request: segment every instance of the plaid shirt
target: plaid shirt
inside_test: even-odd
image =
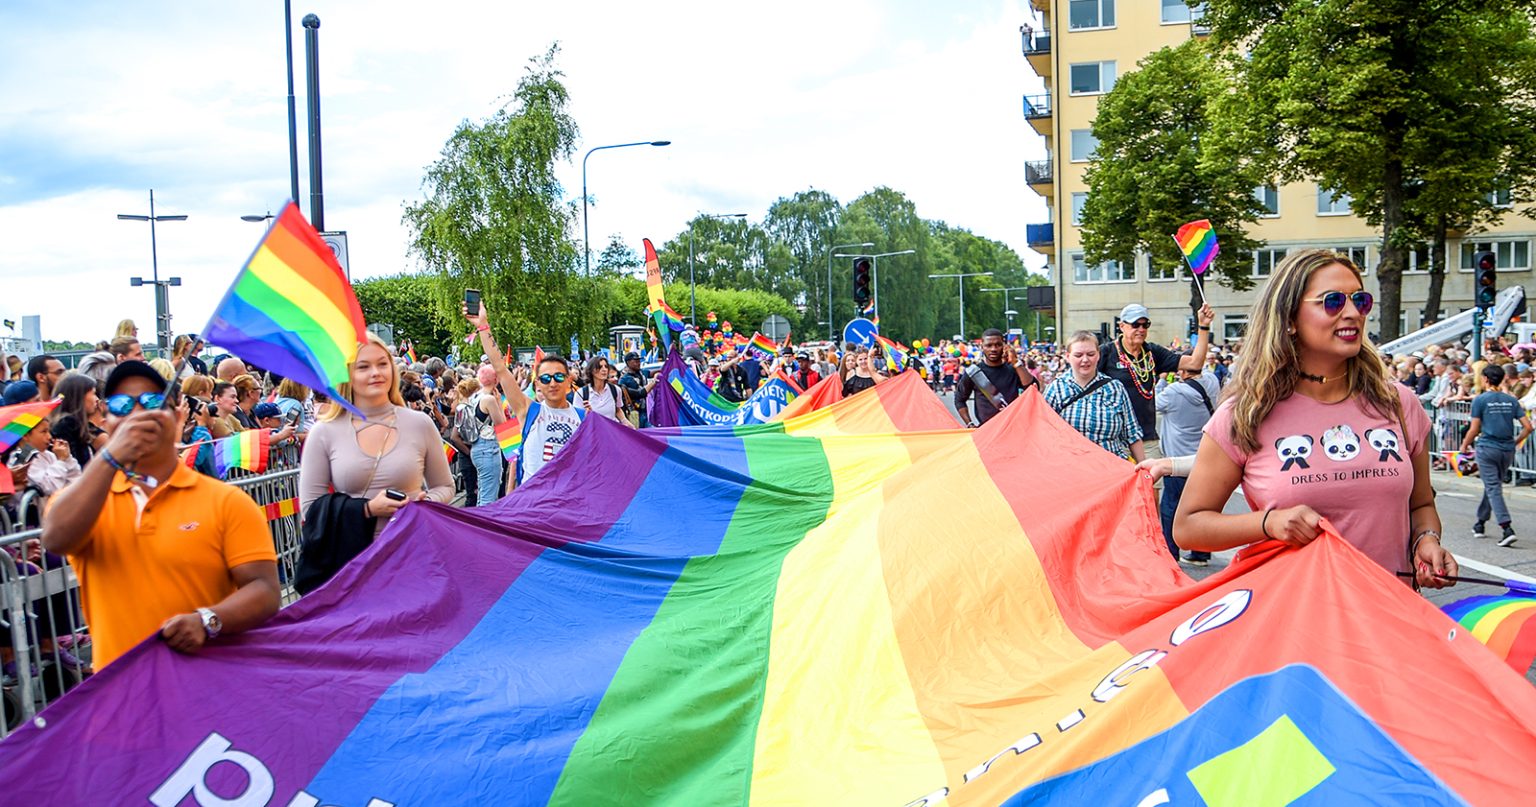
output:
[[[1073,428],[1106,450],[1125,458],[1130,458],[1130,445],[1143,439],[1143,431],[1137,420],[1124,385],[1099,372],[1096,377],[1109,380],[1090,394],[1079,399],[1063,412],[1061,406],[1083,389],[1069,371],[1052,382],[1045,392],[1046,401]]]

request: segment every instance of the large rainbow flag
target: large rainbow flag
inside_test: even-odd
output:
[[[0,408],[0,452],[6,451],[15,445],[29,432],[34,428],[58,406],[62,399],[56,398],[50,401],[16,404]]]
[[[1536,595],[1519,591],[1507,591],[1494,595],[1475,595],[1444,606],[1443,610],[1516,671],[1523,674],[1536,662]]]
[[[349,367],[366,335],[366,326],[356,296],[333,252],[301,214],[297,205],[290,201],[276,218],[215,311],[203,333],[206,340],[255,365],[327,393],[331,399],[361,416],[337,388],[349,379]]]
[[[914,374],[905,374],[832,405],[777,424],[638,430],[590,417],[548,467],[507,497],[483,509],[407,504],[369,548],[324,585],[252,632],[218,639],[192,657],[147,639],[0,743],[0,791],[14,804],[191,803],[198,792],[252,804],[687,804],[1163,804],[1528,803],[1536,748],[1536,690],[1431,605],[1332,533],[1297,551],[1261,545],[1218,574],[1195,583],[1166,555],[1148,480],[1074,433],[1031,391],[980,430],[963,431]],[[956,492],[954,507],[933,505],[945,489]]]

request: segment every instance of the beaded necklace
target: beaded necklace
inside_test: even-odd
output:
[[[1144,347],[1140,357],[1136,359],[1131,358],[1125,349],[1123,336],[1117,339],[1117,352],[1119,356],[1119,363],[1128,370],[1129,374],[1138,393],[1145,399],[1153,399],[1155,392],[1155,388],[1152,384],[1153,364],[1151,352]]]

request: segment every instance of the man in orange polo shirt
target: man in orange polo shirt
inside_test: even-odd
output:
[[[162,409],[167,382],[144,362],[126,361],[117,366],[106,381],[108,444],[90,460],[79,479],[52,498],[41,538],[48,551],[69,556],[81,584],[83,604],[93,640],[93,660],[98,670],[156,633],[172,648],[190,654],[218,636],[254,628],[275,614],[281,604],[275,550],[262,512],[251,498],[237,488],[195,472],[179,461],[175,443],[180,432],[176,409]]]

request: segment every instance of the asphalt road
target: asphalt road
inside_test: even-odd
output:
[[[1448,471],[1435,471],[1434,478],[1438,507],[1443,527],[1442,544],[1457,556],[1463,576],[1484,578],[1513,579],[1536,584],[1536,487],[1505,485],[1504,493],[1518,539],[1512,547],[1497,547],[1498,528],[1490,523],[1490,531],[1494,538],[1473,539],[1471,532],[1476,507],[1482,495],[1482,485],[1478,479],[1458,476]],[[1500,589],[1473,584],[1460,584],[1444,589],[1424,591],[1424,596],[1439,607],[1475,594],[1497,593]],[[1183,569],[1193,578],[1202,579],[1225,569],[1236,550],[1216,554],[1206,567],[1197,567],[1183,564]],[[1230,513],[1242,513],[1250,510],[1240,492],[1235,492],[1224,510]],[[1536,666],[1526,672],[1526,678],[1536,686]],[[953,397],[947,394],[940,397],[953,412]]]

